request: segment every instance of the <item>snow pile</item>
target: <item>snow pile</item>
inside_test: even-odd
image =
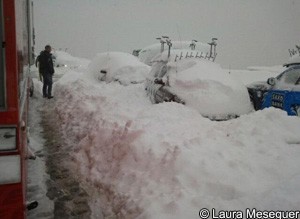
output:
[[[83,67],[86,67],[90,61],[89,60],[80,58],[74,57],[68,53],[63,51],[57,50],[56,49],[53,53],[54,59],[54,63],[55,67],[67,67],[71,68],[76,69]]]
[[[143,82],[150,69],[150,67],[139,61],[137,57],[127,53],[117,52],[108,52],[106,53],[102,53],[98,54],[92,61],[89,66],[89,71],[99,80],[103,80],[107,82],[118,81],[122,84],[127,85],[131,83],[139,83]]]
[[[139,52],[139,58],[142,62],[147,64],[148,65],[152,65],[152,60],[160,53],[161,49],[161,45],[162,44],[158,43],[146,47]],[[171,51],[179,49],[180,50],[189,50],[190,52],[192,51],[190,47],[191,43],[191,41],[172,41],[172,44]],[[196,42],[196,47],[195,47],[197,51],[201,51],[199,54],[199,56],[202,51],[204,55],[209,52],[210,48],[211,47],[207,44]],[[168,47],[165,43],[164,48],[166,52],[168,49]]]
[[[218,64],[206,60],[200,59],[188,58],[175,62],[171,62],[167,65],[169,69],[168,73],[170,86],[172,91],[185,101],[186,105],[190,106],[198,110],[202,115],[211,117],[212,116],[219,118],[223,118],[227,115],[240,115],[249,113],[252,109],[248,93],[245,86],[237,81],[221,68]]]
[[[257,208],[261,210],[297,210],[300,204],[300,191],[298,187],[300,180],[299,160],[300,152],[300,118],[287,116],[285,112],[275,109],[267,109],[243,116],[237,119],[224,122],[213,122],[201,116],[196,110],[177,103],[165,103],[152,105],[146,96],[142,84],[123,86],[117,83],[101,83],[93,81],[87,74],[70,72],[57,82],[55,88],[56,106],[65,139],[66,139],[79,169],[79,174],[96,189],[103,190],[110,203],[103,207],[104,214],[109,215],[112,211],[124,218],[181,218],[199,218],[198,213],[200,208],[233,209]],[[196,86],[222,86],[217,83],[206,84],[198,81],[194,82],[191,71],[182,71],[187,77],[182,78],[180,72],[177,78]],[[207,80],[215,79],[215,67],[206,65],[206,69],[198,69],[208,71]],[[102,202],[97,200],[100,196],[95,195],[94,210],[97,211]],[[224,77],[218,76],[226,84],[233,84]],[[196,64],[192,68],[204,68]],[[106,65],[109,69],[115,66]],[[223,92],[231,92],[225,88]]]

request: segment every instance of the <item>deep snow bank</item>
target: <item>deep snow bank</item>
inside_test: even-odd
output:
[[[213,122],[204,118],[196,111],[180,104],[166,103],[151,105],[145,94],[143,85],[122,86],[117,83],[109,83],[97,82],[83,74],[72,72],[66,75],[55,86],[56,110],[59,115],[65,138],[80,169],[79,175],[99,188],[107,186],[115,193],[110,193],[116,211],[124,216],[128,214],[141,218],[198,218],[198,210],[204,207],[220,209],[241,209],[255,207],[261,210],[296,209],[300,206],[300,192],[298,188],[300,181],[299,159],[300,151],[300,119],[296,117],[288,117],[285,112],[274,109],[268,109],[225,122]]]

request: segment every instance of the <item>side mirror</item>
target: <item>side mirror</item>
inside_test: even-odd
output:
[[[276,79],[273,77],[269,78],[268,77],[267,83],[272,86],[274,86],[276,82]]]

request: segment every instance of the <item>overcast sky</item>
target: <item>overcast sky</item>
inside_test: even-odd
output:
[[[34,15],[36,34],[36,52],[41,51],[47,43],[54,48],[67,48],[72,55],[92,59],[98,52],[115,51],[132,52],[132,50],[142,48],[157,42],[154,38],[167,34],[172,40],[190,40],[195,39],[205,43],[210,41],[212,37],[218,37],[218,44],[217,48],[218,56],[216,62],[220,63],[224,68],[245,68],[249,66],[269,66],[283,64],[289,57],[288,50],[300,44],[300,0],[295,0],[34,0]]]

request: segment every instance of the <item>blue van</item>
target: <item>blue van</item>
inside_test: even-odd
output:
[[[269,78],[266,82],[262,82],[254,83],[248,86],[248,91],[255,110],[264,109],[264,108],[273,107],[281,109],[285,111],[290,115],[300,116],[300,64],[296,64],[286,65],[287,69],[276,77],[274,78]]]

